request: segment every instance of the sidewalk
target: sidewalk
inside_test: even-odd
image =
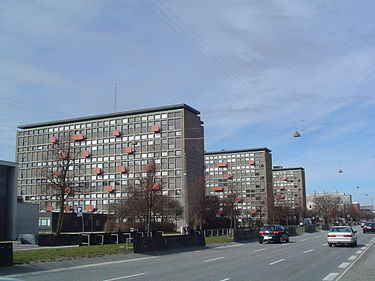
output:
[[[368,248],[363,252],[352,266],[347,268],[342,276],[340,276],[335,280],[344,281],[370,281],[375,280],[375,240],[372,240]]]

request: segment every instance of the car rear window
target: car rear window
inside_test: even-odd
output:
[[[347,227],[336,227],[332,229],[331,228],[331,232],[350,232],[352,231],[351,228]]]
[[[271,231],[280,230],[284,230],[282,226],[277,226],[271,225],[273,226],[264,226],[259,229],[262,230]]]

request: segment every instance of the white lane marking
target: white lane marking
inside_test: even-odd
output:
[[[309,250],[303,252],[306,253],[314,251],[314,249],[311,249]]]
[[[261,249],[254,250],[254,252],[257,252],[265,250],[265,248],[261,248]]]
[[[339,273],[332,273],[328,274],[324,279],[321,280],[325,281],[329,281],[334,279]]]
[[[146,257],[131,259],[127,260],[123,260],[107,262],[92,264],[82,265],[63,268],[59,268],[48,270],[44,270],[35,272],[31,272],[20,274],[9,275],[9,277],[13,277],[25,275],[33,275],[49,273],[54,272],[68,271],[73,270],[85,268],[95,267],[109,265],[125,263],[129,262],[145,260],[158,258],[160,257],[154,256],[150,257]]]
[[[233,245],[221,246],[215,247],[218,249],[227,248],[238,247],[242,244],[235,244]]]
[[[366,246],[367,247],[371,244],[368,243],[364,245]]]
[[[285,260],[286,259],[282,259],[269,263],[269,265],[272,265],[280,262]]]
[[[225,279],[219,281],[227,281],[231,279],[229,278],[227,278]]]
[[[199,250],[195,250],[197,251],[193,251],[197,253],[202,252]]]
[[[306,241],[308,239],[303,239],[300,241]]]
[[[329,244],[327,243],[323,244],[321,245],[323,246],[327,246]]]
[[[358,257],[353,255],[349,257],[348,260],[354,260]]]
[[[126,276],[119,277],[117,278],[102,280],[105,281],[113,281],[117,280],[126,279],[134,277],[141,276],[149,273],[137,273],[139,274],[135,274]]]
[[[355,253],[358,254],[362,253],[362,251],[360,250]]]
[[[208,262],[214,261],[217,260],[226,258],[224,257],[218,257],[216,258],[215,258],[207,260],[201,261],[205,263]]]
[[[344,272],[338,277],[336,281],[340,280],[353,265],[362,257],[370,247],[368,248],[361,254],[359,256],[354,262],[352,262],[348,268],[344,270]],[[375,242],[375,241],[371,243],[371,247]]]
[[[344,262],[337,267],[339,268],[345,268],[349,266],[351,264],[347,262]]]
[[[366,249],[368,247],[361,247],[362,250]]]

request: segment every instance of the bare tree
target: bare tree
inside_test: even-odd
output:
[[[78,168],[77,172],[78,165],[74,165],[76,161],[81,156],[81,151],[74,146],[74,142],[70,140],[69,136],[63,136],[59,139],[54,139],[51,145],[51,149],[49,149],[46,156],[45,163],[50,163],[52,164],[43,166],[40,171],[41,173],[42,183],[44,183],[45,194],[51,198],[57,201],[59,209],[59,213],[56,230],[56,234],[60,234],[62,228],[64,217],[64,211],[69,210],[67,203],[75,194],[80,193],[85,189],[88,188],[88,184],[84,181],[80,181],[80,177],[84,176]]]
[[[230,227],[232,228],[236,228],[238,213],[239,215],[239,211],[237,208],[238,203],[240,202],[241,198],[238,197],[238,190],[237,186],[233,181],[232,179],[228,179],[227,186],[227,193],[223,200],[224,206],[224,214],[230,218]]]
[[[339,214],[339,205],[341,201],[339,197],[336,197],[326,194],[314,198],[314,206],[313,210],[315,214],[323,218],[323,223],[325,224],[333,221],[338,218]]]
[[[190,188],[188,195],[190,224],[194,229],[202,229],[204,222],[204,217],[206,212],[207,204],[207,199],[205,189],[205,179],[201,178],[196,180],[194,184]]]

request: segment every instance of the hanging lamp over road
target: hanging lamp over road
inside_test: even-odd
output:
[[[296,130],[293,135],[293,137],[301,137],[300,133]]]

